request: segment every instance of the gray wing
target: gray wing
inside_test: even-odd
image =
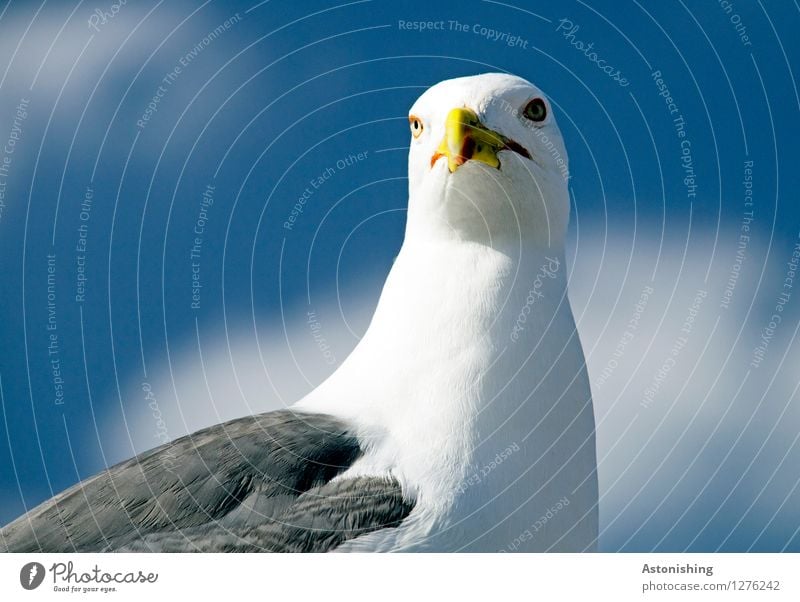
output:
[[[186,537],[190,537],[195,551],[206,552],[328,552],[348,540],[380,529],[397,527],[413,508],[413,503],[404,500],[399,484],[392,478],[362,477],[334,481],[303,493],[274,520],[263,522],[252,527],[235,526],[229,527],[223,523],[210,523],[183,533],[166,532],[150,535],[121,549],[126,552],[137,551],[186,552]]]
[[[0,546],[11,552],[79,552],[121,550],[168,551],[327,551],[350,538],[382,528],[394,527],[408,515],[413,505],[404,500],[398,482],[387,477],[331,480],[349,467],[363,453],[348,424],[327,415],[279,411],[234,420],[209,428],[137,456],[71,488],[27,513],[0,531]]]

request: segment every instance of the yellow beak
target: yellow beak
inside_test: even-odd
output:
[[[497,132],[483,126],[475,112],[467,108],[457,108],[451,110],[446,118],[444,138],[431,160],[431,166],[442,156],[447,157],[449,171],[453,173],[468,160],[476,160],[498,169],[500,164],[498,152],[504,149],[510,149],[529,157],[528,153],[517,144]]]

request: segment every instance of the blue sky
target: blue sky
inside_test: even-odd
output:
[[[103,466],[218,419],[290,403],[333,369],[357,341],[402,241],[406,202],[407,109],[425,88],[444,78],[497,70],[515,73],[539,85],[553,101],[570,156],[573,215],[570,228],[571,293],[596,390],[604,550],[800,550],[800,516],[796,332],[800,292],[790,295],[757,368],[750,365],[780,298],[800,226],[798,171],[797,9],[792,3],[734,3],[522,2],[272,2],[136,2],[112,10],[112,2],[9,2],[0,7],[0,162],[0,199],[0,269],[2,421],[0,425],[0,521],[4,522]],[[636,409],[674,345],[699,289],[705,293],[688,346],[647,411]],[[644,288],[654,288],[625,357],[613,356]],[[613,358],[618,364],[606,380],[600,378]],[[320,353],[320,335],[332,351]]]

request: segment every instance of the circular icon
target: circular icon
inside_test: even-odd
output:
[[[27,590],[32,590],[38,587],[43,582],[45,575],[45,570],[43,565],[37,562],[29,562],[23,566],[20,572],[20,582],[23,588]]]

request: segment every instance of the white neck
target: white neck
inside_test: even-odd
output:
[[[374,453],[356,470],[367,473],[390,469],[418,499],[418,506],[429,507],[431,517],[451,513],[459,503],[464,511],[481,502],[480,489],[463,484],[512,444],[520,448],[491,475],[499,483],[510,484],[532,466],[524,482],[543,482],[549,467],[538,459],[543,454],[574,454],[574,445],[556,441],[576,416],[583,415],[580,426],[585,438],[591,437],[584,464],[594,463],[593,416],[583,356],[566,294],[566,267],[562,253],[536,248],[501,249],[455,240],[428,242],[408,238],[390,273],[371,324],[361,342],[336,373],[299,404],[302,408],[333,413],[361,425],[361,436],[372,444]],[[537,508],[572,492],[574,481],[541,498]],[[533,493],[531,483],[505,502],[512,506]],[[514,520],[498,534],[498,547],[518,526]]]

